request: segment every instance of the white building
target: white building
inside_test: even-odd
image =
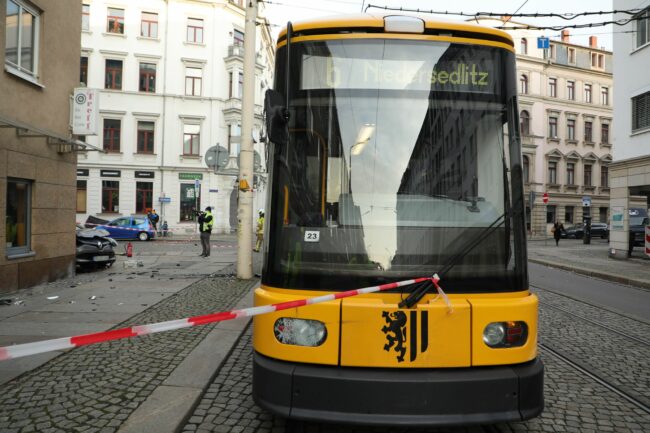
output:
[[[610,256],[617,258],[626,258],[629,238],[628,209],[635,207],[650,208],[650,75],[648,71],[650,64],[650,0],[615,0],[613,6],[617,10],[641,9],[634,20],[624,26],[617,27],[614,36],[614,68],[617,93],[614,99],[614,107],[617,118],[614,134],[614,161],[611,166],[612,187],[611,206],[613,211],[611,224],[610,245]],[[615,19],[624,19],[628,15],[618,14]]]
[[[95,136],[86,136],[87,142],[103,148],[107,153],[89,153],[79,155],[77,175],[77,221],[83,222],[90,214],[108,220],[122,215],[143,214],[153,207],[171,229],[190,232],[194,230],[193,211],[211,205],[216,218],[215,232],[229,232],[236,228],[236,176],[219,174],[208,168],[204,160],[207,150],[218,144],[229,151],[228,173],[236,174],[241,118],[245,11],[242,1],[214,0],[83,0],[80,82],[87,87],[100,89],[100,113]],[[261,131],[264,93],[271,84],[274,60],[274,48],[266,22],[260,18],[256,38],[257,44],[255,107],[255,130]],[[262,208],[264,203],[265,170],[263,164],[259,169],[255,206]],[[258,142],[254,147],[265,162],[264,147]],[[196,180],[200,183],[199,192],[195,193]]]
[[[531,236],[548,235],[554,221],[566,224],[582,223],[583,215],[590,214],[594,222],[607,222],[609,213],[609,181],[608,166],[612,159],[611,129],[614,123],[612,113],[613,82],[612,77],[612,53],[599,47],[595,36],[591,36],[589,47],[571,43],[569,30],[563,31],[560,39],[551,39],[547,50],[538,48],[538,38],[550,36],[547,30],[508,30],[515,41],[518,89],[528,228]],[[494,27],[503,25],[505,20],[479,19],[480,24]],[[507,26],[524,28],[525,24],[509,20]],[[544,205],[542,199],[544,193],[548,194],[548,204]],[[583,197],[589,203],[589,207],[583,206]],[[535,200],[531,207],[531,196]]]

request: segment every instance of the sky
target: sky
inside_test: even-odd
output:
[[[572,1],[562,0],[459,0],[455,2],[442,2],[417,0],[265,0],[266,16],[273,25],[272,30],[275,36],[288,20],[295,21],[311,18],[339,14],[358,13],[369,4],[373,5],[426,10],[447,10],[451,12],[474,13],[478,12],[513,13],[519,9],[519,13],[575,13],[589,11],[609,11],[613,9],[612,0],[576,0]],[[612,50],[612,32],[619,27],[611,26],[570,30],[572,43],[587,45],[589,36],[594,35],[598,37],[598,45],[608,50]],[[593,23],[612,20],[612,15],[595,15],[568,21],[558,18],[516,18],[512,20],[540,26]],[[461,21],[468,17],[454,16],[427,15],[439,19]],[[560,39],[560,31],[548,30],[546,35],[552,39]],[[367,8],[368,12],[381,12],[380,8]]]

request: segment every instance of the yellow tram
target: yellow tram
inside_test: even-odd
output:
[[[438,274],[442,293],[427,283],[256,316],[254,320],[253,393],[256,403],[272,412],[293,419],[381,425],[452,425],[526,420],[539,414],[543,407],[543,366],[537,355],[538,300],[528,287],[522,171],[513,40],[503,31],[466,24],[447,23],[400,15],[359,15],[291,23],[278,35],[275,86],[266,95],[270,179],[262,285],[255,293],[255,306],[266,305]]]

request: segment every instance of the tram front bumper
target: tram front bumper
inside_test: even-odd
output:
[[[478,424],[525,420],[537,416],[543,410],[543,365],[539,358],[523,364],[489,367],[428,369],[351,368],[292,363],[277,360],[255,353],[253,369],[253,396],[258,405],[276,414],[293,419],[369,425],[434,426]]]

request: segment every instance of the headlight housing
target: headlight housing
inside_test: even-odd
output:
[[[526,323],[522,321],[508,321],[506,322],[494,322],[490,323],[484,328],[483,335],[483,340],[486,345],[492,348],[507,348],[523,346],[526,343],[528,334],[528,328]]]
[[[300,346],[315,347],[322,345],[325,341],[327,337],[327,330],[324,323],[316,320],[301,319],[293,318],[283,317],[276,320],[274,326],[274,334],[277,341],[283,344]]]

